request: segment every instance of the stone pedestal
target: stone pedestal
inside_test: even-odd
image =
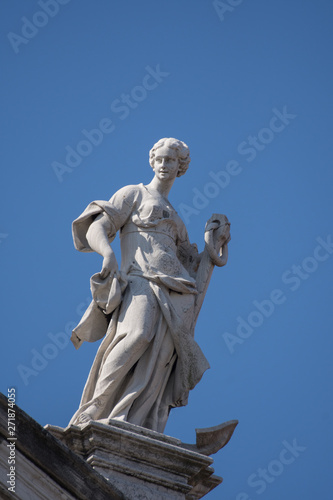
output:
[[[191,449],[191,445],[184,445],[180,440],[124,422],[111,420],[106,424],[94,421],[78,426],[70,426],[65,429],[49,425],[44,428],[82,458],[104,477],[130,500],[195,500],[201,498],[222,482],[222,478],[214,475],[214,470],[211,465],[214,459]]]

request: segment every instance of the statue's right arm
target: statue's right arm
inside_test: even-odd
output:
[[[110,222],[106,214],[100,214],[90,226],[87,232],[86,237],[91,249],[100,254],[103,258],[103,262],[102,269],[100,274],[102,279],[106,278],[111,272],[118,272],[118,265],[116,260],[115,255],[110,245],[108,236],[110,227]]]
[[[136,205],[140,190],[138,186],[132,185],[123,187],[115,193],[108,202],[104,202],[103,213],[97,216],[94,221],[90,223],[88,229],[85,228],[85,235],[86,243],[89,247],[88,251],[95,251],[103,257],[103,263],[102,270],[100,274],[102,279],[106,278],[110,273],[114,272],[118,273],[118,265],[113,251],[110,245],[110,241],[127,221]],[[93,202],[98,204],[100,202]]]

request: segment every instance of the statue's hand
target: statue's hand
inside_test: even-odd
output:
[[[115,255],[111,249],[111,252],[104,256],[103,262],[102,269],[100,273],[101,278],[104,279],[111,273],[116,272],[114,273],[118,273],[118,265],[116,260]]]

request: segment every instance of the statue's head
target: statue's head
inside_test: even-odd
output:
[[[179,177],[185,174],[188,168],[190,162],[189,149],[187,145],[183,142],[179,140],[172,138],[161,138],[158,142],[154,144],[153,148],[149,151],[149,162],[152,168],[154,168],[154,162],[157,150],[162,147],[165,146],[176,151],[178,159],[179,168],[177,176]]]

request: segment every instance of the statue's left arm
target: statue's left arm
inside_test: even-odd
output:
[[[211,218],[207,221],[205,229],[205,248],[201,256],[200,263],[196,275],[196,281],[198,293],[196,300],[195,322],[197,318],[203,303],[204,298],[207,291],[214,267],[215,266],[221,267],[227,264],[228,256],[228,244],[230,240],[230,223],[225,215],[213,214]]]

